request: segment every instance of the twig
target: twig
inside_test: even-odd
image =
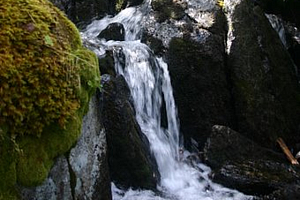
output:
[[[286,145],[282,138],[278,138],[277,141],[277,142],[280,146],[286,156],[291,163],[291,164],[295,165],[299,165],[299,163],[296,159],[292,154]]]

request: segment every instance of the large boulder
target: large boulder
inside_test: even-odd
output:
[[[293,184],[297,184],[300,177],[300,172],[299,168],[289,165],[287,160],[282,153],[280,154],[275,152],[270,149],[263,148],[256,143],[227,127],[218,125],[213,126],[211,134],[206,143],[204,151],[205,162],[213,169],[212,177],[214,181],[228,187],[236,189],[247,194],[259,196],[266,196],[284,191],[289,186]]]
[[[226,78],[224,58],[224,47],[221,38],[218,38],[211,34],[204,43],[201,44],[191,40],[185,39],[175,38],[171,40],[169,50],[167,53],[168,57],[168,62],[171,79],[174,90],[174,96],[178,109],[178,114],[180,119],[181,131],[184,136],[186,142],[186,146],[189,146],[190,137],[194,139],[202,146],[210,132],[212,126],[217,123],[226,125],[230,125],[231,113],[230,95]]]
[[[300,116],[300,92],[295,70],[292,60],[281,42],[277,34],[272,28],[269,22],[259,7],[255,7],[252,1],[244,0],[239,1],[229,2],[224,6],[228,13],[229,20],[228,49],[228,65],[230,69],[230,79],[232,83],[233,96],[238,126],[237,130],[249,138],[266,147],[275,147],[277,137],[282,137],[290,146],[294,146],[300,142],[299,126]]]
[[[146,188],[155,189],[157,181],[159,177],[155,160],[151,155],[148,139],[143,134],[135,118],[134,109],[130,100],[131,98],[129,89],[126,82],[122,76],[118,76],[115,78],[106,75],[102,78],[103,82],[103,120],[104,126],[107,132],[108,152],[108,159],[111,177],[114,182],[119,186],[127,188],[131,187],[138,188]]]
[[[166,54],[173,88],[174,88],[174,96],[178,109],[178,114],[180,119],[181,131],[186,141],[185,145],[190,146],[190,138],[195,139],[202,147],[211,129],[214,124],[220,124],[233,126],[232,114],[233,112],[229,87],[227,80],[227,75],[224,40],[224,36],[226,33],[225,17],[220,10],[210,10],[211,17],[213,17],[215,22],[212,26],[207,25],[208,31],[198,27],[200,23],[190,22],[189,28],[184,30],[182,38],[172,38],[169,44],[169,48]],[[202,11],[205,13],[209,11]]]
[[[47,1],[33,0],[14,1],[9,0],[1,3],[0,8],[1,12],[0,55],[0,96],[1,100],[0,107],[0,188],[1,198],[12,199],[16,197],[15,186],[18,185],[30,187],[41,184],[46,178],[56,158],[70,150],[80,135],[82,119],[88,108],[88,101],[100,83],[100,77],[97,58],[93,53],[83,48],[78,30],[57,8]]]

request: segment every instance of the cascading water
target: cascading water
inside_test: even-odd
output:
[[[143,5],[125,9],[116,16],[112,18],[107,17],[101,20],[93,22],[82,35],[84,39],[97,45],[101,49],[95,49],[96,54],[103,54],[107,48],[114,51],[115,63],[115,69],[118,74],[123,75],[129,86],[134,101],[134,105],[136,112],[136,118],[143,132],[147,137],[150,143],[151,149],[155,156],[161,177],[160,183],[157,187],[161,192],[161,196],[157,196],[151,191],[122,191],[112,184],[113,199],[135,200],[157,199],[184,200],[211,199],[251,199],[237,191],[228,189],[211,182],[209,178],[210,168],[200,163],[188,159],[190,154],[187,150],[179,156],[179,124],[167,65],[162,58],[155,57],[147,46],[139,41],[142,18],[146,15],[150,8],[150,1],[145,1]],[[109,24],[115,22],[122,23],[125,29],[125,41],[100,41],[95,37]],[[161,105],[165,103],[167,118],[167,128],[161,127]],[[120,53],[125,56],[125,59],[118,56]]]

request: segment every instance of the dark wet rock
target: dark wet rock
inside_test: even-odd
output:
[[[89,111],[85,116],[83,120],[82,130],[82,134],[75,147],[71,149],[69,154],[60,156],[56,161],[51,170],[47,179],[40,186],[29,188],[20,188],[20,193],[21,199],[29,199],[42,200],[55,199],[59,200],[86,199],[95,200],[93,199],[107,200],[111,199],[111,192],[107,158],[106,136],[102,125],[100,122],[100,105],[96,95],[91,100],[89,106]]]
[[[114,62],[113,53],[112,51],[107,51],[104,57],[100,58],[99,59],[99,65],[101,73],[102,74],[108,74],[114,77],[116,74],[114,66]]]
[[[259,196],[269,195],[278,190],[282,190],[288,185],[298,183],[300,176],[300,172],[299,168],[291,166],[282,153],[277,153],[269,149],[260,146],[244,136],[224,126],[215,125],[209,138],[206,143],[204,154],[205,162],[212,167],[213,171],[212,177],[214,181],[228,187],[236,189],[247,194]]]
[[[125,7],[137,6],[143,3],[144,0],[118,0],[116,4],[116,10],[119,12],[123,9],[127,8]]]
[[[124,0],[127,1],[127,5],[130,6],[136,6],[142,4],[144,0]]]
[[[299,29],[288,23],[285,25],[287,44],[288,42],[288,51],[290,54],[297,68],[298,78],[299,81],[300,79],[300,41],[300,33]]]
[[[103,83],[103,119],[104,125],[107,131],[107,137],[109,157],[108,158],[111,177],[116,184],[126,188],[130,187],[139,188],[148,188],[155,189],[158,178],[157,168],[154,160],[149,151],[149,143],[145,136],[142,133],[138,124],[135,119],[134,110],[130,102],[131,97],[129,89],[122,75],[115,78],[111,77],[106,79]]]
[[[154,53],[156,55],[162,56],[165,53],[166,49],[163,45],[162,41],[161,40],[150,35],[147,35],[147,33],[144,33],[142,37],[142,42],[148,45],[150,48]]]
[[[278,0],[257,0],[255,1],[266,13],[270,13],[280,15],[285,21],[289,21],[293,23],[299,28],[300,28],[300,2],[297,0],[284,0],[286,1]]]
[[[167,60],[173,88],[174,90],[174,96],[178,110],[179,120],[180,118],[181,131],[184,136],[186,142],[185,146],[190,146],[189,142],[192,137],[202,146],[210,132],[212,125],[217,124],[231,125],[231,120],[232,106],[230,103],[230,95],[229,86],[227,82],[226,75],[224,38],[225,29],[220,28],[217,35],[207,31],[202,35],[199,32],[199,37],[204,37],[200,41],[196,41],[191,38],[173,38],[170,43],[167,53]]]
[[[237,130],[249,138],[266,147],[275,147],[277,137],[282,137],[288,144],[288,146],[293,146],[300,141],[300,135],[298,130],[300,118],[300,96],[298,83],[293,63],[289,55],[282,44],[277,34],[272,28],[267,19],[259,7],[254,7],[251,1],[243,0],[232,10],[232,23],[229,28],[232,32],[233,38],[231,46],[229,46],[228,66],[230,69],[230,78],[232,82],[233,90],[233,95],[238,126]]]
[[[300,187],[299,182],[298,184],[294,184],[288,185],[282,189],[276,191],[269,195],[266,195],[260,198],[257,199],[260,200],[296,200],[300,199]]]
[[[120,23],[112,23],[108,25],[107,28],[100,32],[100,33],[97,37],[100,39],[104,38],[106,40],[124,41],[125,35],[125,30],[122,24]]]
[[[92,20],[96,19],[100,19],[106,15],[111,15],[115,13],[115,9],[116,1],[114,0],[83,0],[85,1],[79,0],[50,0],[51,2],[63,11],[65,12],[69,19],[75,23],[77,27],[81,28],[81,29],[85,28],[85,26],[92,22]]]
[[[186,3],[178,1],[166,0],[153,0],[151,3],[152,7],[155,12],[156,16],[158,22],[162,22],[168,19],[178,19],[176,20],[183,18],[185,15]]]
[[[299,81],[300,79],[299,73],[300,69],[300,56],[299,58],[300,52],[300,32],[297,27],[289,22],[282,20],[282,18],[276,15],[272,14],[266,14],[266,15],[275,31],[277,32],[282,42],[289,53],[294,62],[296,71],[298,78]]]

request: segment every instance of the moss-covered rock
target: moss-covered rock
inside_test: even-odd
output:
[[[69,150],[80,134],[82,117],[87,112],[89,99],[99,85],[100,78],[97,58],[93,53],[83,48],[78,30],[59,10],[46,0],[23,0],[17,1],[10,0],[0,3],[0,44],[0,100],[0,126],[1,130],[0,169],[0,193],[14,187],[16,183],[28,186],[36,185],[40,183],[46,178],[55,157]]]

